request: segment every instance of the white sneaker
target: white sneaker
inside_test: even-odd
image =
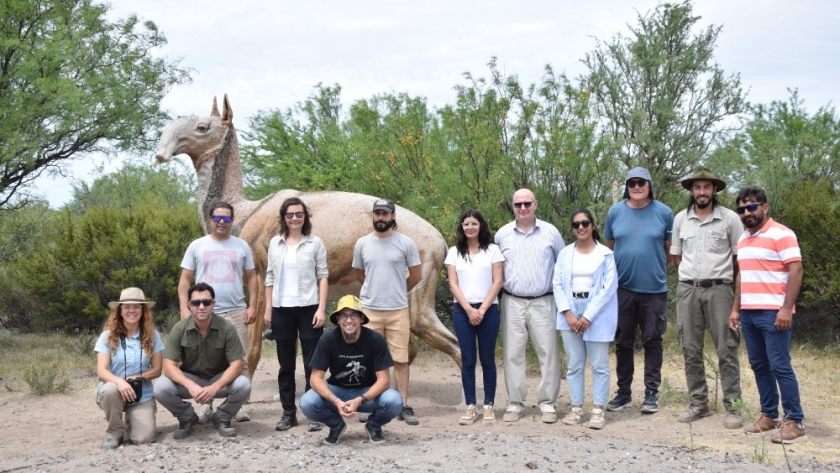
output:
[[[274,402],[280,402],[280,394],[278,393],[273,395],[272,400]]]
[[[236,414],[234,419],[238,422],[246,422],[250,421],[250,417],[242,406]]]
[[[494,404],[490,404],[483,407],[483,423],[486,425],[490,425],[495,424],[496,420],[494,409]]]
[[[467,406],[466,413],[460,417],[459,422],[460,425],[471,425],[478,419],[479,415],[475,406],[476,405],[472,404]]]
[[[203,404],[200,408],[198,414],[198,419],[199,417],[198,424],[206,424],[212,418],[213,412],[212,403],[207,404]]]

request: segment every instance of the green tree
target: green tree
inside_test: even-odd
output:
[[[44,172],[61,172],[68,161],[97,153],[111,154],[117,151],[149,151],[155,146],[157,132],[168,118],[160,108],[160,100],[172,86],[189,80],[188,71],[178,67],[178,62],[160,56],[157,51],[167,40],[152,21],[143,23],[135,16],[111,22],[107,17],[108,6],[87,0],[7,0],[0,3],[0,163],[0,208],[26,204],[32,181]]]
[[[597,41],[597,47],[582,60],[590,72],[582,79],[599,104],[608,131],[616,145],[617,157],[625,167],[644,166],[652,173],[658,196],[679,190],[676,181],[689,173],[706,158],[711,145],[736,127],[728,119],[746,110],[739,74],[726,75],[720,66],[713,62],[714,49],[721,27],[712,25],[694,35],[700,17],[692,15],[692,4],[687,1],[679,4],[661,4],[651,13],[638,16],[638,25],[631,27],[629,36],[616,35],[610,42]]]
[[[140,196],[154,195],[166,205],[175,206],[185,203],[194,203],[195,174],[191,170],[180,173],[171,171],[176,168],[171,166],[141,165],[127,163],[120,169],[110,174],[101,174],[90,184],[83,182],[74,185],[73,200],[65,206],[73,212],[82,213],[87,209],[98,206],[121,207],[130,207],[138,202]]]

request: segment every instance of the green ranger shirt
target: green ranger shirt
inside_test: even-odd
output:
[[[211,378],[224,371],[228,368],[231,362],[244,358],[245,353],[234,327],[225,320],[213,313],[206,337],[202,338],[201,334],[195,324],[193,316],[180,321],[173,326],[169,336],[169,341],[163,353],[164,358],[180,363],[180,369],[184,372],[206,379]]]

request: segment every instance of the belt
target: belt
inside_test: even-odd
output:
[[[709,288],[716,285],[726,284],[725,280],[719,279],[706,279],[704,280],[680,280],[680,283],[702,288]]]
[[[577,298],[581,299],[588,298],[589,296],[589,292],[581,292],[577,293],[572,293],[573,298]]]
[[[546,293],[541,295],[533,296],[522,296],[510,293],[510,292],[504,289],[502,289],[502,293],[506,295],[529,300],[537,299],[543,297],[554,294],[553,293],[553,291],[549,291]]]

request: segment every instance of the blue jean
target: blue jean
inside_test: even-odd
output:
[[[593,385],[593,405],[602,406],[607,403],[609,394],[610,382],[609,347],[611,342],[584,341],[583,335],[574,334],[569,330],[562,330],[561,334],[567,361],[567,384],[569,389],[571,405],[576,406],[582,405],[584,400],[585,363],[588,355],[592,371]],[[577,315],[583,314],[590,300],[575,298],[573,302],[573,312]],[[558,317],[565,317],[562,313]]]
[[[374,430],[380,429],[383,425],[388,423],[400,413],[403,407],[403,400],[400,394],[393,388],[389,388],[377,397],[359,406],[358,412],[370,413],[367,423]],[[339,428],[344,422],[343,418],[338,412],[336,405],[320,396],[315,390],[309,390],[300,399],[300,410],[310,420],[320,422],[326,425],[332,430]],[[335,385],[327,384],[332,393],[341,400],[345,401],[356,398],[366,393],[370,387],[354,389],[346,389]]]
[[[453,323],[462,357],[461,376],[465,399],[467,405],[476,405],[476,382],[475,378],[476,358],[476,337],[478,341],[478,356],[482,366],[484,389],[484,405],[490,405],[494,403],[497,380],[497,371],[495,357],[496,343],[500,326],[500,320],[498,304],[492,304],[487,310],[481,322],[476,326],[470,324],[467,314],[459,304],[455,303],[453,307]],[[482,304],[471,304],[473,308],[478,308]]]
[[[798,382],[792,366],[790,354],[792,327],[786,330],[780,331],[775,328],[776,310],[741,310],[741,330],[748,353],[748,358],[755,377],[757,387],[759,392],[761,412],[772,419],[778,418],[778,408],[780,396],[786,419],[801,422],[805,416],[801,406]]]

